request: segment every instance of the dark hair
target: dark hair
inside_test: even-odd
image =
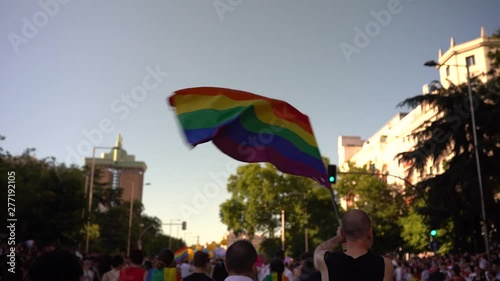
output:
[[[198,251],[194,254],[193,265],[196,267],[205,267],[209,261],[209,254],[202,251]]]
[[[116,255],[111,258],[111,266],[115,268],[116,268],[123,264],[123,257],[119,255]]]
[[[165,267],[169,267],[173,263],[174,257],[174,253],[172,250],[168,249],[162,249],[158,255],[158,259],[165,263]]]
[[[228,273],[223,262],[221,261],[220,261],[216,263],[213,270],[212,277],[214,280],[215,281],[223,281],[228,277]]]
[[[144,256],[142,251],[137,249],[135,249],[130,252],[130,260],[133,264],[140,265],[142,264]]]
[[[253,267],[257,260],[257,253],[253,245],[247,240],[238,240],[229,247],[226,252],[226,265],[228,273],[235,274],[249,274],[253,273]]]
[[[65,250],[56,249],[56,250],[46,253],[37,258],[29,270],[30,280],[33,281],[44,281],[48,280],[55,281],[79,281],[83,274],[83,270],[80,264],[78,257],[74,254]]]
[[[104,255],[99,257],[95,260],[98,262],[98,271],[101,276],[110,270],[112,265],[112,257],[109,255]]]
[[[152,268],[153,268],[153,265],[151,261],[149,260],[145,260],[142,266],[143,270],[144,268],[147,272],[148,271]]]
[[[278,258],[282,260],[283,262],[285,258],[285,252],[281,249],[279,249],[275,251],[274,256],[276,258]]]
[[[276,274],[277,272],[277,279],[278,281],[282,281],[282,275],[285,269],[285,265],[283,261],[279,258],[275,258],[270,262],[269,269],[270,267],[270,272],[271,274],[275,272]]]

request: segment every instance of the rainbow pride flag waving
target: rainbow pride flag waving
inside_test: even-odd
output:
[[[183,247],[175,251],[174,255],[174,259],[176,263],[178,263],[182,262],[183,259],[187,259],[188,257],[188,247],[186,246]]]
[[[211,141],[224,153],[237,160],[248,163],[265,162],[271,163],[282,172],[311,178],[328,188],[327,172],[311,127],[308,117],[286,102],[242,91],[230,89],[213,87],[199,87],[177,90],[169,99],[170,105],[176,109],[176,113],[188,142],[194,147],[199,144]]]

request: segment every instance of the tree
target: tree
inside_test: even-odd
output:
[[[372,220],[374,236],[375,241],[373,246],[374,251],[381,253],[396,251],[403,246],[403,242],[401,238],[401,227],[398,223],[399,218],[406,215],[408,207],[405,203],[403,195],[399,187],[391,186],[378,176],[374,175],[365,167],[355,167],[350,163],[349,170],[341,175],[337,184],[339,195],[347,200],[348,208],[354,208],[361,209],[368,213]]]
[[[40,245],[50,244],[54,245],[75,246],[83,239],[81,231],[84,224],[83,211],[85,203],[83,194],[84,176],[81,170],[74,166],[68,167],[63,164],[57,164],[55,158],[50,157],[38,160],[34,155],[36,149],[27,149],[21,156],[13,156],[0,149],[0,166],[2,182],[7,182],[7,171],[15,171],[15,197],[16,239],[17,243],[33,239]],[[2,212],[3,216],[7,214]]]
[[[484,200],[488,225],[498,227],[500,223],[500,203],[493,198],[500,190],[500,177],[498,173],[500,169],[500,99],[500,81],[499,70],[500,54],[498,50],[490,53],[493,63],[486,84],[474,78],[471,82],[476,128],[472,128],[467,84],[452,85],[447,89],[439,89],[437,94],[422,95],[404,100],[399,106],[408,106],[413,108],[419,105],[429,105],[438,112],[435,119],[431,120],[410,136],[417,141],[412,151],[400,153],[398,157],[400,161],[411,166],[410,172],[423,174],[428,163],[446,163],[447,169],[440,175],[430,176],[418,183],[415,196],[425,199],[425,205],[417,210],[426,218],[426,224],[445,229],[450,224],[452,228],[449,239],[456,251],[480,251],[485,246],[475,244],[482,239],[482,226],[481,203],[472,135],[472,130],[477,129],[478,146],[477,148],[481,165],[484,194]]]
[[[299,257],[305,250],[305,231],[307,227],[309,247],[310,252],[320,243],[334,235],[338,226],[332,207],[329,192],[326,188],[312,188],[319,185],[310,179],[281,173],[273,166],[269,164],[248,164],[238,168],[235,175],[231,175],[228,181],[228,190],[232,197],[220,205],[220,211],[221,221],[228,226],[228,229],[236,233],[245,233],[251,237],[256,233],[262,233],[269,241],[262,244],[262,250],[273,252],[277,249],[272,249],[280,239],[275,239],[275,235],[281,228],[281,209],[285,211],[286,223],[285,232],[287,254]]]
[[[235,175],[231,175],[228,181],[227,189],[232,194],[230,199],[221,204],[221,221],[227,225],[229,230],[237,232],[245,231],[251,238],[257,232],[261,232],[272,237],[279,224],[279,215],[284,201],[281,192],[284,188],[282,183],[283,179],[275,167],[269,164],[264,165],[256,164],[250,164],[239,167]]]

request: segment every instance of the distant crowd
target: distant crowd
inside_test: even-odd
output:
[[[143,251],[135,250],[131,251],[130,257],[104,255],[80,256],[71,251],[49,248],[36,252],[29,252],[26,247],[19,247],[17,255],[20,259],[16,262],[15,275],[7,270],[6,248],[3,244],[0,251],[0,257],[3,261],[1,267],[2,273],[0,281],[46,281],[50,280],[81,281],[115,281],[128,280],[151,281],[159,280],[180,281],[224,281],[228,275],[223,259],[210,259],[207,253],[200,251],[196,252],[191,262],[184,260],[177,265],[174,261],[174,253],[167,249],[160,251],[155,257],[143,256]],[[413,257],[407,260],[400,259],[394,256],[387,255],[394,267],[394,281],[418,281],[437,280],[460,281],[500,281],[500,249],[493,249],[489,261],[485,254],[474,255],[466,253],[458,255],[452,255],[425,257]],[[284,251],[278,250],[273,257],[269,258],[264,255],[258,255],[255,265],[255,273],[251,281],[321,281],[321,273],[315,267],[312,254],[305,254],[299,259],[285,262]],[[431,279],[431,274],[440,275],[437,279]]]

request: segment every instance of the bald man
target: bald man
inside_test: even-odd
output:
[[[314,256],[315,267],[321,272],[321,277],[322,281],[333,281],[344,280],[359,281],[363,280],[382,281],[392,281],[394,268],[391,261],[384,257],[375,255],[369,251],[373,243],[373,237],[371,221],[368,215],[363,211],[355,209],[345,213],[341,221],[342,227],[337,231],[337,235],[321,244],[315,249]],[[343,252],[331,252],[336,248],[345,241],[347,251]]]

